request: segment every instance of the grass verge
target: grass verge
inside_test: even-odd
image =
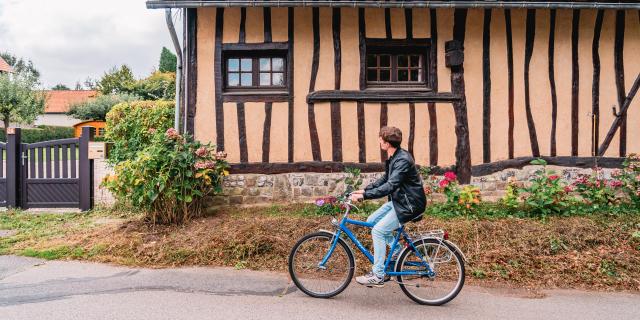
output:
[[[139,215],[123,214],[118,211],[98,211],[87,214],[27,214],[19,212],[0,213],[0,229],[18,229],[18,234],[8,238],[0,238],[0,254],[16,254],[51,259],[76,259],[146,267],[201,266],[225,266],[286,272],[289,251],[295,242],[303,235],[321,228],[331,229],[330,216],[316,216],[310,205],[290,205],[258,208],[222,208],[214,215],[194,220],[180,226],[152,226],[144,223]],[[616,211],[616,215],[604,212],[573,216],[552,216],[541,219],[511,215],[488,215],[467,217],[429,216],[418,223],[409,224],[408,228],[415,232],[441,228],[449,231],[451,239],[459,245],[467,257],[467,276],[470,283],[485,285],[502,285],[532,288],[569,288],[640,291],[640,214]],[[370,246],[371,242],[368,229],[354,228],[365,245]],[[361,254],[357,254],[359,272],[364,272],[369,264]]]

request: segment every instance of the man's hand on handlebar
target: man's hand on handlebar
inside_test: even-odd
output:
[[[363,199],[364,190],[358,190],[351,193],[350,197],[351,201],[356,202],[357,202]]]

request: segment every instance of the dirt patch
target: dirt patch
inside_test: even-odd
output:
[[[597,216],[593,217],[556,217],[545,220],[508,218],[492,220],[444,219],[427,218],[408,227],[415,232],[436,229],[448,229],[451,239],[459,245],[467,257],[467,283],[502,289],[524,288],[528,297],[540,297],[539,289],[556,288],[571,288],[593,290],[619,290],[640,291],[640,240],[632,235],[640,228],[640,216]],[[281,212],[274,214],[270,208],[254,208],[230,209],[222,210],[213,216],[198,219],[181,226],[150,226],[137,219],[106,224],[98,228],[39,243],[24,243],[19,246],[40,249],[63,246],[79,248],[92,254],[83,258],[94,261],[146,267],[199,266],[225,266],[286,272],[289,252],[295,242],[305,234],[320,229],[331,229],[330,217],[310,217],[286,215]],[[356,228],[357,234],[366,246],[371,246],[370,234],[363,228]],[[358,272],[365,272],[369,265],[362,254],[357,254]]]

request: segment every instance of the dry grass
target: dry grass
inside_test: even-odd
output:
[[[448,230],[451,239],[461,247],[467,258],[467,276],[470,283],[486,285],[534,288],[575,288],[595,290],[623,290],[640,291],[640,237],[632,235],[640,229],[640,215],[621,216],[559,217],[546,220],[508,218],[491,220],[446,219],[428,218],[409,228],[426,230],[440,228]],[[194,220],[182,226],[151,226],[142,222],[138,216],[68,233],[60,237],[44,239],[35,238],[17,243],[9,250],[14,253],[35,252],[64,248],[62,258],[82,259],[134,266],[161,267],[200,265],[272,270],[286,272],[288,254],[294,243],[303,235],[321,228],[330,229],[329,217],[301,216],[299,206],[272,208],[224,208],[214,215]],[[365,244],[370,245],[370,237],[365,229],[358,228],[358,234]],[[358,254],[358,268],[363,272],[369,265],[363,256]]]

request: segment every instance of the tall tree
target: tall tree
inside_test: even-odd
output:
[[[70,88],[63,84],[55,84],[57,85],[53,86],[51,90],[59,90],[57,91],[66,90],[70,90]]]
[[[135,80],[131,70],[127,65],[122,65],[119,69],[114,67],[109,71],[104,74],[102,78],[98,81],[96,87],[102,94],[106,94],[127,93],[131,92],[136,81]]]
[[[32,77],[33,75],[19,73],[12,75],[0,75],[0,120],[3,122],[5,130],[8,128],[11,122],[31,124],[38,116],[44,112],[44,107],[46,98],[44,92],[36,89],[37,83]]]
[[[162,72],[176,72],[177,64],[177,59],[176,55],[171,52],[170,50],[163,46],[162,51],[160,57],[159,67],[159,71]]]
[[[31,60],[26,60],[23,58],[19,58],[12,54],[7,52],[2,52],[0,55],[13,69],[14,73],[22,75],[29,80],[37,84],[39,83],[40,73],[35,67]]]

